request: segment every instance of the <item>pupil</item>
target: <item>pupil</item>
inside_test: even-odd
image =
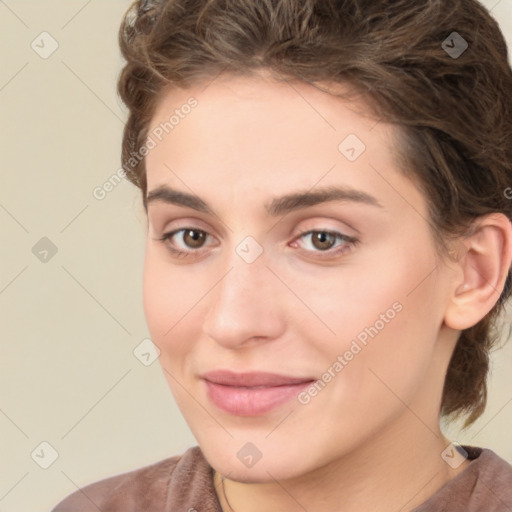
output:
[[[205,234],[197,230],[190,230],[185,234],[188,236],[192,238],[194,242],[201,241]],[[194,237],[194,232],[197,235],[195,236]],[[194,246],[196,245],[192,244],[190,245]]]
[[[331,234],[323,232],[317,232],[317,234],[315,240],[316,240],[320,242],[320,249],[327,249],[331,247],[332,245],[332,240],[329,244],[328,242],[326,247],[325,243],[327,238],[331,237]]]

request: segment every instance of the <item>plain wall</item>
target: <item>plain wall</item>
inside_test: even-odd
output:
[[[92,192],[110,179],[120,167],[120,146],[125,112],[114,88],[122,65],[117,42],[118,26],[129,2],[125,0],[8,0],[0,3],[1,58],[0,75],[1,162],[0,221],[2,237],[0,275],[1,352],[0,391],[0,439],[2,458],[0,469],[0,512],[30,512],[49,509],[66,495],[91,482],[180,453],[196,443],[172,397],[157,361],[146,368],[134,355],[133,350],[148,336],[142,305],[142,272],[145,222],[139,191],[124,179],[100,201]],[[488,407],[483,417],[465,434],[451,426],[450,439],[491,448],[512,463],[510,428],[512,421],[512,343],[494,355]],[[501,25],[510,44],[512,40],[512,1],[485,1]],[[47,442],[58,452],[58,457],[46,470],[39,466],[50,461],[51,449],[40,443]],[[58,43],[58,49],[46,59],[37,54],[50,51],[53,43],[45,31]]]

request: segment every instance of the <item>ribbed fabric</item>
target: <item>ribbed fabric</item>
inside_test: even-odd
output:
[[[476,447],[463,446],[472,462],[458,475],[447,483],[429,499],[420,506],[415,508],[412,512],[512,512],[512,466],[489,449],[484,449]]]
[[[213,486],[213,471],[198,445],[188,449],[184,454],[170,457],[155,463],[92,483],[69,495],[56,505],[50,512],[223,512]],[[438,492],[412,512],[512,512],[512,466],[490,450],[476,447],[463,446],[472,462],[456,477],[444,485]]]

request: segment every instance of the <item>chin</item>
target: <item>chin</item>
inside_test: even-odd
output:
[[[200,447],[209,463],[216,471],[230,480],[242,483],[266,483],[275,482],[275,480],[285,480],[297,477],[309,470],[303,466],[304,462],[304,458],[296,458],[300,454],[296,451],[289,454],[279,452],[272,455],[263,456],[251,467],[246,467],[243,462],[239,459],[236,452],[231,455],[226,450],[225,444],[221,453],[214,447]]]

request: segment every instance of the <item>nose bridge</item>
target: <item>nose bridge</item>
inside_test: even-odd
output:
[[[258,301],[258,290],[262,291],[270,273],[266,266],[268,262],[262,245],[251,236],[246,236],[230,250],[230,254],[226,256],[226,272],[216,288],[217,303],[227,302],[225,304],[238,303],[241,305],[246,304],[256,304]]]
[[[275,299],[276,295],[273,286],[277,286],[278,282],[267,267],[267,260],[262,250],[256,252],[257,248],[252,240],[243,240],[234,250],[230,258],[226,258],[225,272],[213,289],[210,299],[208,311],[204,324],[205,334],[219,343],[233,348],[253,337],[270,337],[277,336],[280,328],[279,311]]]

